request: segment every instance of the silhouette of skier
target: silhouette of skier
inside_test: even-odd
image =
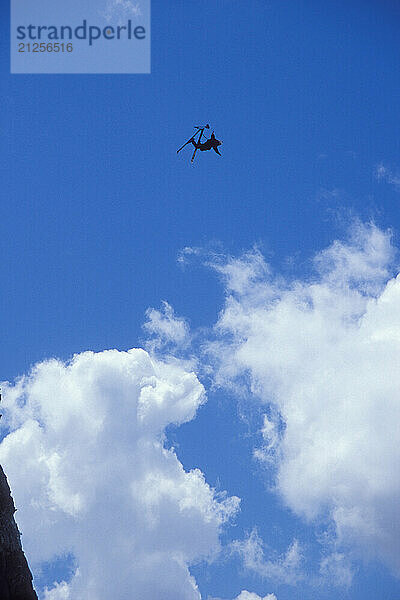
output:
[[[221,154],[218,149],[218,147],[223,143],[215,137],[214,132],[212,132],[211,137],[204,142],[203,143],[195,141],[194,137],[190,140],[193,145],[195,148],[200,150],[201,151],[207,151],[212,149],[218,154],[221,156]]]
[[[209,124],[203,126],[196,126],[195,129],[197,130],[195,134],[180,148],[177,151],[178,154],[186,145],[191,144],[193,145],[195,149],[191,159],[193,163],[197,150],[203,151],[207,151],[213,149],[217,154],[221,156],[221,154],[217,148],[223,143],[216,138],[213,131],[210,138],[205,141],[206,142],[201,142],[202,137],[204,134],[204,130],[210,128]],[[198,136],[197,141],[196,136]]]

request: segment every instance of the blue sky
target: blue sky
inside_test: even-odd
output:
[[[194,333],[191,347],[155,350],[198,359],[197,373],[206,388],[208,400],[194,415],[172,419],[167,429],[168,447],[172,444],[185,470],[200,468],[210,486],[241,498],[241,510],[221,532],[223,551],[211,564],[195,559],[188,561],[203,598],[233,599],[244,589],[262,596],[274,593],[278,600],[350,597],[355,600],[395,598],[400,586],[387,559],[374,555],[345,536],[335,550],[354,571],[352,584],[338,589],[330,583],[314,583],[322,556],[329,551],[316,539],[331,526],[324,517],[306,517],[287,491],[271,490],[275,470],[253,459],[254,449],[262,444],[261,425],[266,403],[254,397],[268,395],[257,365],[248,358],[246,377],[240,368],[231,381],[253,379],[253,393],[236,393],[218,359],[207,357],[203,347],[219,335],[214,328],[220,314],[228,316],[230,289],[240,306],[256,308],[253,291],[235,291],[228,272],[230,261],[257,246],[273,272],[289,281],[309,282],[312,258],[338,240],[348,240],[347,229],[355,219],[368,224],[372,219],[383,238],[390,227],[394,249],[398,246],[400,207],[399,147],[400,87],[398,41],[400,10],[397,1],[282,1],[272,0],[193,2],[152,0],[152,75],[9,75],[9,14],[6,6],[1,21],[1,216],[1,380],[11,382],[45,359],[69,360],[72,355],[86,351],[125,350],[146,345],[146,310],[166,300]],[[230,543],[242,539],[255,527],[272,558],[284,554],[295,537],[304,549],[303,575],[293,584],[252,571]],[[212,153],[199,153],[192,167],[189,149],[176,156],[176,150],[190,135],[194,124],[209,122],[223,143],[220,158]],[[54,564],[37,577],[39,589],[53,584]],[[370,294],[373,299],[396,272],[389,256],[386,277]],[[68,575],[67,561],[61,560],[55,570],[60,581]],[[184,247],[196,249],[183,264],[176,260]],[[343,253],[356,253],[357,242],[343,242]],[[369,242],[360,242],[363,256],[370,251]],[[236,336],[231,320],[226,335]],[[219,272],[217,254],[224,257]],[[178,600],[190,598],[183,590]]]

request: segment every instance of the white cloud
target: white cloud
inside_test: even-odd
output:
[[[322,555],[319,580],[350,586],[352,575],[350,556],[378,557],[399,574],[400,442],[400,278],[389,278],[394,255],[390,234],[370,225],[356,224],[348,242],[337,241],[315,257],[313,276],[290,282],[274,275],[258,249],[224,261],[214,253],[212,266],[224,279],[228,297],[216,328],[217,341],[210,346],[217,364],[217,382],[241,389],[246,381],[265,406],[261,445],[254,454],[267,468],[274,466],[276,490],[292,510],[310,522],[325,519],[335,525],[334,552]],[[54,359],[35,366],[30,375],[4,387],[3,431],[8,433],[0,445],[0,462],[4,464],[18,508],[17,517],[32,567],[66,554],[74,555],[77,569],[71,581],[56,584],[43,595],[44,600],[97,600],[130,598],[132,587],[138,597],[159,600],[201,600],[189,566],[218,552],[221,527],[238,509],[238,499],[215,494],[198,469],[186,473],[173,450],[163,447],[165,427],[192,420],[204,398],[204,389],[186,361],[153,358],[143,350],[111,351],[96,354],[89,352],[77,355],[68,365]],[[294,584],[302,579],[302,552],[296,539],[282,556],[268,556],[255,529],[247,538],[232,545],[248,570],[267,579]],[[154,336],[152,348],[187,347],[190,341],[189,327],[166,302],[160,311],[149,309],[145,329]],[[245,590],[234,600],[277,600],[272,593],[263,597]]]
[[[158,310],[151,308],[146,311],[147,320],[143,326],[146,331],[152,338],[150,345],[153,349],[157,349],[169,344],[185,348],[190,343],[190,336],[189,327],[185,319],[181,318],[175,316],[173,308],[165,300],[162,304],[162,310]]]
[[[249,592],[245,590],[240,593],[240,595],[235,599],[238,600],[277,600],[275,595],[273,594],[268,594],[267,596],[261,597],[258,594]]]
[[[245,253],[242,257],[235,259],[231,257],[227,260],[223,260],[222,255],[214,255],[213,259],[208,264],[223,276],[229,283],[229,287],[230,291],[239,294],[244,294],[258,279],[269,276],[270,270],[261,253],[256,247],[252,251]]]
[[[248,590],[244,590],[233,600],[277,600],[275,594],[266,594],[268,595],[262,597],[260,596],[256,593],[247,591]],[[207,600],[220,600],[222,599],[214,598],[210,598]]]
[[[286,583],[293,584],[300,580],[303,576],[301,571],[302,555],[298,541],[294,539],[284,555],[273,560],[266,560],[264,554],[263,544],[261,539],[258,534],[256,529],[255,529],[242,541],[235,541],[232,545],[232,549],[241,556],[245,568],[266,579],[274,580],[280,583]]]
[[[16,516],[23,535],[23,543],[32,567],[69,553],[75,557],[77,569],[71,581],[54,586],[42,596],[47,600],[121,600],[132,596],[157,600],[200,600],[200,594],[188,568],[193,562],[212,556],[219,548],[219,535],[222,525],[237,511],[238,499],[214,494],[199,470],[185,471],[173,450],[163,446],[165,427],[172,423],[178,424],[191,420],[204,399],[204,390],[194,373],[189,372],[177,362],[169,363],[153,359],[143,350],[135,349],[128,352],[110,351],[78,354],[68,365],[54,359],[36,365],[30,375],[4,387],[4,424],[11,429],[0,445],[0,460],[8,475],[18,510]]]
[[[188,257],[192,257],[202,255],[203,253],[202,249],[194,247],[190,247],[188,246],[180,250],[177,257],[177,262],[182,265],[185,265],[188,261]]]
[[[264,414],[263,417],[263,425],[261,429],[261,433],[264,441],[262,447],[254,449],[254,457],[263,462],[272,465],[276,460],[279,449],[281,438],[279,419],[279,415],[275,413],[270,415]]]
[[[303,280],[288,281],[272,276],[267,265],[263,266],[258,252],[242,257],[235,262],[229,259],[224,268],[219,261],[217,268],[224,278],[227,290],[226,304],[216,328],[218,339],[211,347],[218,365],[217,380],[222,385],[243,385],[243,374],[249,378],[251,389],[265,403],[275,407],[264,424],[265,447],[258,449],[257,456],[270,462],[272,447],[277,471],[276,490],[291,509],[308,520],[331,519],[335,526],[337,547],[348,548],[362,556],[380,558],[400,575],[400,554],[397,549],[400,536],[400,468],[400,277],[391,280],[390,271],[394,254],[390,234],[372,225],[355,224],[348,242],[337,241],[314,258],[314,276]],[[333,559],[322,568],[332,570]]]
[[[323,558],[320,564],[320,572],[322,579],[321,583],[325,585],[328,584],[338,585],[342,587],[349,588],[352,582],[353,576],[353,572],[347,558],[343,553],[333,552],[333,553]]]
[[[400,176],[399,172],[396,172],[382,163],[380,163],[375,167],[374,174],[377,179],[385,181],[391,185],[392,185],[398,190],[400,190]]]

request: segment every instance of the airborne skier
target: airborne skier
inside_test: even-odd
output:
[[[216,138],[213,131],[210,138],[205,141],[206,142],[201,142],[202,137],[204,134],[204,130],[211,128],[208,124],[202,127],[196,126],[197,131],[182,147],[177,150],[178,154],[186,145],[191,143],[195,149],[191,159],[193,163],[197,150],[203,151],[207,151],[213,149],[217,154],[221,155],[218,149],[222,142]],[[199,137],[196,141],[196,137],[199,133]]]

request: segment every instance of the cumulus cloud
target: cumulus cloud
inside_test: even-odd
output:
[[[347,241],[336,241],[314,257],[312,275],[291,281],[274,274],[257,247],[237,259],[214,254],[208,261],[226,283],[226,302],[215,329],[215,341],[208,345],[219,385],[242,389],[247,385],[263,406],[262,443],[254,452],[257,459],[275,475],[275,489],[289,508],[309,522],[333,524],[335,535],[320,561],[319,581],[331,581],[348,588],[352,580],[351,556],[378,557],[400,575],[399,553],[400,451],[400,279],[391,276],[395,253],[390,234],[372,225],[355,224]],[[37,364],[30,374],[4,387],[3,439],[0,445],[0,461],[5,467],[18,508],[17,519],[24,534],[23,543],[33,567],[71,554],[76,568],[70,581],[55,582],[42,596],[44,600],[104,600],[130,597],[133,588],[137,597],[158,600],[200,600],[200,594],[189,566],[219,552],[221,528],[238,510],[239,499],[214,492],[198,469],[185,471],[173,448],[165,448],[165,428],[192,420],[205,398],[204,389],[187,361],[153,357],[143,350],[84,352],[66,364],[56,359]],[[269,556],[255,528],[245,539],[234,542],[232,547],[250,573],[278,582],[295,583],[303,579],[303,552],[296,539],[282,556]],[[159,310],[149,309],[145,329],[152,337],[151,350],[187,348],[191,340],[187,321],[176,316],[168,302]],[[272,593],[263,597],[244,589],[235,600],[277,600]],[[199,253],[186,248],[185,256]]]
[[[245,568],[255,573],[263,578],[274,580],[280,583],[284,583],[293,584],[302,579],[303,575],[301,570],[302,556],[301,550],[298,541],[294,539],[284,555],[273,560],[266,560],[263,547],[263,543],[255,528],[243,541],[237,541],[233,542],[232,547],[233,551],[239,554],[243,561]]]
[[[227,298],[216,329],[217,341],[210,345],[217,367],[216,379],[222,385],[235,385],[247,378],[252,392],[266,405],[263,433],[265,443],[256,453],[269,464],[272,456],[276,470],[276,490],[290,509],[310,522],[325,519],[334,525],[337,546],[362,556],[379,558],[400,575],[400,554],[398,550],[400,535],[399,505],[400,501],[400,351],[400,277],[391,278],[394,253],[390,232],[382,231],[372,224],[357,223],[352,229],[349,239],[336,242],[315,256],[313,275],[292,281],[273,275],[257,251],[215,266],[224,279]],[[339,553],[323,563],[322,570],[328,573],[344,564]],[[343,571],[343,582],[347,582],[350,576]]]
[[[245,590],[240,593],[240,595],[234,600],[277,600],[275,595],[273,594],[268,594],[267,596],[261,597],[258,594],[249,592]]]
[[[173,449],[164,447],[164,428],[170,424],[180,424],[192,419],[204,398],[204,390],[196,376],[176,361],[172,363],[151,358],[144,350],[134,349],[127,352],[112,350],[99,353],[87,352],[77,355],[68,363],[51,360],[36,365],[30,374],[12,384],[4,385],[4,438],[0,445],[0,461],[5,467],[18,508],[17,519],[23,534],[24,547],[33,567],[66,555],[73,555],[76,569],[71,581],[56,583],[43,593],[44,600],[108,600],[135,597],[156,600],[200,600],[200,594],[189,570],[190,565],[218,551],[221,527],[238,509],[238,498],[215,493],[198,469],[185,471]]]
[[[248,590],[244,590],[233,600],[277,600],[276,596],[273,594],[266,594],[268,595],[262,597],[260,596],[256,593],[247,591]],[[210,600],[220,600],[222,599],[212,598],[207,599]]]

